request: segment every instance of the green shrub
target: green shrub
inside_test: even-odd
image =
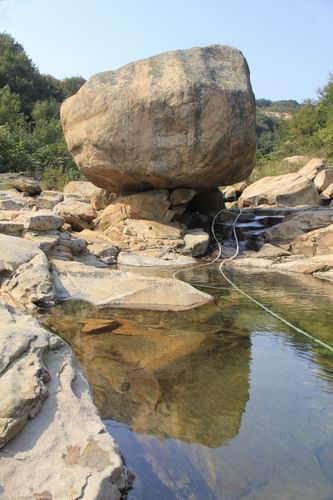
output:
[[[80,174],[80,172],[75,168],[54,167],[48,166],[43,170],[41,180],[41,185],[43,190],[63,190],[64,186],[71,181],[76,180],[82,180],[83,178]]]

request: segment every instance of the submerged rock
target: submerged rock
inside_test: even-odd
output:
[[[67,145],[77,164],[86,177],[98,186],[114,192],[137,191],[153,188],[191,188],[205,190],[243,180],[248,177],[254,167],[255,153],[255,99],[251,88],[249,70],[245,59],[241,52],[229,46],[212,45],[208,47],[169,52],[129,64],[117,70],[97,74],[87,81],[76,94],[65,101],[61,108],[61,120]]]

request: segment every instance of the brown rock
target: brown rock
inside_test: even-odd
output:
[[[299,169],[299,173],[305,176],[310,180],[314,180],[314,179],[319,172],[327,168],[326,167],[324,160],[319,158],[314,158],[308,162],[300,171]]]
[[[126,65],[118,70],[97,74],[82,86],[79,92],[65,101],[61,109],[61,119],[67,145],[81,171],[95,184],[110,191],[119,192],[141,190],[154,187],[159,188],[185,187],[203,190],[240,181],[248,177],[254,166],[255,152],[255,102],[250,82],[248,66],[241,52],[231,47],[214,45],[208,47],[170,52]]]
[[[333,171],[330,169],[326,169],[321,171],[315,176],[314,182],[315,186],[319,192],[322,192],[326,190],[333,182]]]
[[[23,177],[19,177],[12,180],[11,181],[11,186],[20,191],[28,193],[32,195],[37,195],[41,193],[41,188],[38,182],[31,178]]]

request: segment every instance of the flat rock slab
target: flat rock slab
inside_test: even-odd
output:
[[[62,499],[84,498],[88,500],[95,499],[120,499],[120,490],[126,486],[126,473],[117,447],[105,428],[93,403],[89,387],[69,346],[58,337],[40,327],[35,319],[11,312],[4,304],[0,302],[0,386],[1,390],[0,409],[0,495],[4,500],[25,498]]]
[[[53,269],[57,299],[62,300],[74,299],[86,301],[98,305],[108,305],[112,307],[158,310],[186,310],[200,306],[214,300],[211,296],[194,288],[188,284],[177,280],[152,277],[145,277],[129,272],[111,270],[106,268],[102,269],[76,262],[68,262],[55,260],[53,264]]]
[[[41,251],[36,243],[20,238],[8,235],[0,234],[0,271],[13,271],[19,266],[29,261],[37,255],[42,255],[42,251]]]
[[[168,260],[156,257],[152,257],[128,252],[121,252],[118,256],[117,263],[120,265],[140,267],[183,267],[196,265],[197,261],[193,258],[189,256],[179,256],[176,258]]]

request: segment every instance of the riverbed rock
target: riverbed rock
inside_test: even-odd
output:
[[[326,169],[319,172],[314,179],[314,184],[318,191],[321,192],[325,191],[333,182],[333,170],[329,169]]]
[[[53,286],[49,269],[49,264],[45,254],[41,251],[36,243],[20,238],[0,234],[0,246],[1,250],[0,259],[0,272],[3,276],[1,285],[3,290],[18,307],[34,308],[37,305],[50,305],[54,300]]]
[[[329,225],[333,223],[333,209],[329,208],[322,208],[316,210],[312,209],[287,216],[284,221],[270,228],[263,234],[266,241],[274,242],[290,242],[298,236]]]
[[[0,302],[0,447],[1,497],[5,499],[31,498],[54,499],[84,498],[95,500],[103,498],[118,500],[122,489],[126,486],[127,476],[117,447],[105,428],[93,403],[89,387],[68,345],[59,338],[40,327],[32,317],[10,311],[4,304]]]
[[[327,271],[333,268],[333,254],[323,255],[316,255],[312,257],[295,259],[287,262],[278,263],[274,265],[274,270],[282,271],[298,273],[311,274],[317,272],[322,272]]]
[[[316,272],[312,275],[314,276],[321,279],[328,281],[331,283],[333,283],[333,269],[330,269],[332,270],[321,272],[322,271]]]
[[[53,261],[53,269],[57,295],[59,300],[73,299],[86,301],[98,305],[105,305],[122,308],[138,308],[156,310],[185,310],[200,306],[214,300],[211,296],[194,288],[190,284],[173,279],[167,279],[143,276],[129,272],[112,270],[108,268],[96,268],[76,262]]]
[[[98,74],[89,79],[76,94],[65,101],[61,108],[61,119],[65,137],[69,150],[80,169],[88,179],[98,186],[112,192],[138,191],[150,188],[191,188],[205,190],[243,180],[252,172],[255,158],[255,102],[250,82],[249,70],[245,59],[240,51],[228,46],[214,46],[169,52],[129,64],[117,70]]]
[[[12,221],[4,221],[0,219],[0,233],[15,236],[20,236],[22,233],[24,226],[24,224],[20,222]]]
[[[40,185],[35,179],[26,177],[18,177],[16,178],[11,180],[11,185],[16,189],[23,192],[27,193],[31,195],[37,195],[41,193],[41,187]]]
[[[333,223],[331,225],[315,230],[299,236],[292,241],[292,250],[294,254],[301,254],[310,256],[326,254],[333,253]]]
[[[27,212],[23,213],[18,217],[17,221],[23,221],[25,229],[35,231],[47,231],[56,230],[61,227],[64,222],[63,218],[55,214],[51,211],[43,210],[33,212]]]
[[[262,205],[284,206],[288,206],[292,207],[302,205],[320,205],[320,197],[312,181],[304,175],[299,172],[282,175],[265,177],[248,186],[243,192],[238,201],[240,207],[254,207]]]
[[[28,262],[37,255],[41,255],[42,252],[36,243],[20,238],[8,235],[0,234],[0,273],[10,273],[15,271],[19,266]]]
[[[105,231],[122,221],[129,219],[140,219],[155,220],[163,222],[170,222],[174,214],[170,210],[171,203],[168,190],[164,189],[155,189],[139,193],[123,196],[118,196],[115,201],[103,210],[94,225],[100,230]]]
[[[333,200],[333,184],[332,182],[321,194],[321,199],[325,201],[328,201]]]
[[[66,199],[68,199],[71,195],[75,195],[79,200],[91,204],[95,210],[101,210],[105,208],[111,203],[116,195],[107,191],[96,186],[92,183],[88,181],[71,181],[65,186],[63,191]]]
[[[63,201],[64,197],[63,193],[58,191],[46,190],[45,190],[36,198],[36,202],[39,207],[43,209],[48,209],[52,210],[55,206]]]
[[[182,255],[178,256],[177,255],[170,259],[154,257],[135,253],[127,252],[120,252],[117,261],[118,265],[130,266],[137,267],[151,267],[156,268],[163,267],[161,268],[169,267],[190,267],[196,265],[197,261],[191,257]]]
[[[76,231],[80,231],[84,229],[89,229],[93,220],[96,218],[97,213],[91,204],[78,200],[65,200],[65,201],[56,205],[53,210],[55,214],[63,218],[66,223],[70,224],[72,228]]]
[[[313,158],[301,169],[299,171],[300,174],[305,176],[310,180],[314,180],[320,171],[324,170],[327,168],[324,160],[320,158]]]
[[[208,232],[207,234],[203,229],[193,229],[187,231],[184,237],[185,246],[188,251],[190,251],[193,257],[196,257],[204,254],[207,250],[210,238]]]

